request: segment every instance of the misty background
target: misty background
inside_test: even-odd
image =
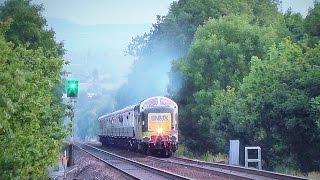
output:
[[[147,23],[137,24],[109,24],[87,25],[81,25],[62,19],[48,18],[48,25],[54,28],[56,35],[58,41],[62,41],[66,50],[65,60],[70,62],[70,65],[65,66],[66,71],[71,73],[65,79],[73,79],[79,81],[79,94],[76,99],[75,108],[75,133],[83,139],[86,135],[94,136],[96,131],[96,121],[99,116],[112,111],[121,106],[125,106],[135,102],[129,101],[128,104],[119,104],[115,98],[118,90],[127,83],[129,77],[135,63],[135,58],[125,53],[125,49],[133,37],[150,31],[152,24]],[[152,90],[152,95],[142,92],[136,97],[155,95],[165,95],[165,90],[168,79],[165,71],[161,74],[157,73],[158,80],[163,81],[161,87]],[[144,71],[141,78],[148,74]],[[156,64],[149,64],[149,69]],[[163,67],[170,67],[170,63]],[[120,98],[127,98],[125,95]],[[160,68],[157,64],[155,68]],[[137,83],[142,81],[138,79]]]
[[[64,47],[66,51],[64,59],[71,64],[64,67],[70,73],[65,79],[73,79],[79,81],[79,94],[76,99],[75,108],[75,134],[83,139],[87,136],[95,137],[97,128],[96,120],[100,116],[122,107],[137,103],[142,100],[151,96],[159,95],[166,96],[169,79],[168,74],[170,70],[172,61],[178,57],[178,54],[163,54],[159,53],[147,61],[138,60],[124,52],[134,37],[149,33],[152,26],[157,20],[156,15],[165,16],[167,13],[172,0],[141,0],[137,1],[123,0],[114,2],[98,0],[93,2],[79,1],[74,0],[66,1],[59,0],[55,1],[41,0],[35,0],[34,3],[44,5],[44,9],[43,16],[47,19],[48,27],[53,29],[56,33],[56,40],[64,43]],[[309,7],[313,5],[313,0],[283,0],[283,11],[291,6],[293,11],[299,12],[305,17]]]

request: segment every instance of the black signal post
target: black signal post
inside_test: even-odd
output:
[[[74,164],[73,148],[74,138],[74,131],[73,133],[74,125],[74,121],[73,123],[74,115],[74,109],[75,99],[78,95],[78,81],[74,80],[70,80],[68,81],[67,90],[67,97],[71,98],[70,99],[68,107],[69,111],[68,116],[70,117],[71,127],[71,140],[69,146],[69,156],[67,164],[67,166],[73,166]]]

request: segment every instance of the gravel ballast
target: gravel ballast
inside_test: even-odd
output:
[[[66,177],[65,179],[70,180],[78,179],[95,180],[109,179],[112,180],[123,180],[127,179],[118,172],[111,167],[97,159],[93,157],[89,154],[78,149],[79,148],[74,148],[74,161],[75,165],[67,168],[67,172]],[[57,179],[64,179],[62,176]]]

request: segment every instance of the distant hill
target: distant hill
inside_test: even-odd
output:
[[[152,24],[108,24],[88,26],[79,25],[69,21],[62,19],[48,18],[48,27],[53,29],[56,33],[56,40],[64,42],[66,52],[65,59],[71,62],[71,66],[66,68],[72,72],[71,77],[79,79],[83,82],[88,81],[89,77],[87,76],[92,76],[92,73],[98,73],[103,77],[98,77],[107,81],[108,82],[100,82],[106,84],[110,88],[118,86],[125,81],[130,67],[133,61],[132,57],[124,56],[124,50],[132,39],[132,38],[150,31]]]
[[[105,47],[117,48],[125,48],[127,44],[131,41],[131,38],[149,31],[152,25],[150,24],[105,24],[101,25],[87,26],[79,25],[63,19],[48,18],[48,26],[54,28],[57,36],[57,40],[65,40],[67,49],[72,49],[87,48],[91,47],[98,48],[105,49]]]

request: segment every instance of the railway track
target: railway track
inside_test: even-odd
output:
[[[125,151],[120,151],[119,149],[116,153],[126,157],[147,165],[157,167],[157,168],[187,177],[191,179],[251,179],[272,180],[276,179],[287,180],[299,180],[307,178],[298,177],[294,176],[255,169],[229,165],[217,163],[212,163],[184,158],[177,157],[163,158],[159,158],[150,156],[146,156],[134,153],[129,154]]]
[[[151,180],[164,179],[190,180],[190,179],[173,173],[172,173],[143,164],[120,156],[103,150],[90,145],[84,144],[75,144],[78,148],[86,152],[100,160],[106,163],[110,166],[116,169],[120,172],[128,179],[144,179],[148,180],[153,179]]]
[[[246,168],[242,167],[223,164],[217,163],[212,163],[201,161],[184,158],[178,157],[172,157],[167,159],[163,159],[154,157],[149,158],[153,158],[158,161],[164,161],[166,162],[179,164],[184,166],[188,166],[201,169],[204,171],[210,172],[217,175],[233,179],[250,179],[269,180],[273,180],[277,179],[282,180],[307,180],[307,178],[300,177],[283,174],[271,172],[269,171],[258,170],[251,168]]]

